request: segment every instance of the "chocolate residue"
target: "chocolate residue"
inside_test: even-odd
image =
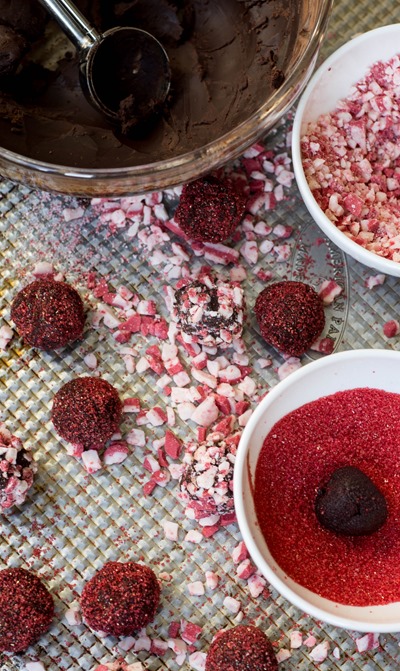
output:
[[[298,3],[293,0],[282,7],[282,0],[136,0],[125,2],[113,0],[77,0],[77,5],[100,31],[118,25],[134,25],[151,33],[162,43],[170,59],[172,78],[170,94],[159,114],[129,137],[115,130],[86,100],[80,88],[77,59],[74,49],[62,34],[60,28],[49,20],[44,34],[23,59],[15,76],[0,80],[0,131],[3,147],[34,159],[75,167],[94,168],[113,168],[143,164],[174,157],[201,147],[230,131],[259,107],[272,91],[281,85],[297,33],[298,17]],[[47,68],[34,80],[26,75],[27,68],[32,67],[32,62]],[[62,57],[56,63],[50,62],[55,46]],[[5,2],[0,1],[0,22],[5,23],[1,7]]]

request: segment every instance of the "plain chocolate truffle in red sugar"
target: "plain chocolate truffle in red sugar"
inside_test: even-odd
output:
[[[133,562],[123,563],[111,561],[95,574],[93,578],[84,586],[80,602],[83,616],[88,626],[95,631],[101,631],[109,635],[120,636],[127,636],[144,627],[153,620],[160,601],[160,586],[157,578],[152,569],[144,565]]]
[[[305,353],[321,334],[325,325],[325,314],[322,300],[311,286],[305,283],[297,281],[282,281],[270,285],[261,291],[256,300],[255,309],[256,318],[262,335],[266,342],[285,354],[298,357]]]
[[[52,420],[55,428],[59,435],[67,441],[75,445],[82,446],[84,450],[93,449],[101,449],[118,429],[122,415],[122,404],[117,391],[111,384],[102,378],[92,377],[79,377],[65,384],[56,394],[53,401],[52,414]]]
[[[174,217],[181,229],[189,239],[198,242],[220,243],[230,237],[240,222],[245,212],[245,198],[240,194],[227,182],[223,182],[212,176],[208,176],[184,185],[178,206],[175,212]]]
[[[0,652],[22,652],[37,641],[50,627],[54,614],[54,602],[50,593],[38,577],[23,568],[8,568],[0,571]]]
[[[249,625],[238,625],[217,635],[211,644],[206,658],[205,671],[277,671],[278,665],[272,645],[267,637],[259,628]]]
[[[25,342],[34,347],[45,350],[51,350],[59,348],[73,342],[82,336],[85,320],[84,306],[81,298],[77,291],[67,283],[50,279],[44,279],[34,281],[18,292],[11,306],[11,318],[15,324],[18,332]]]

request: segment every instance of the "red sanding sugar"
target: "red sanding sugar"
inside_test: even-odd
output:
[[[50,593],[38,577],[22,568],[9,568],[0,571],[0,651],[13,652],[22,652],[39,639],[50,627],[54,613],[54,602]]]
[[[367,249],[395,261],[400,261],[400,146],[399,142],[400,92],[400,54],[385,62],[376,62],[361,80],[354,85],[348,97],[340,102],[332,113],[321,115],[316,121],[309,124],[301,141],[304,172],[311,190],[317,202],[326,215],[346,236]]]
[[[93,630],[116,636],[127,636],[144,627],[153,620],[160,601],[160,586],[156,576],[152,569],[144,565],[133,562],[122,563],[111,561],[104,565],[84,587],[80,602],[83,615],[86,622]]]
[[[400,395],[375,389],[359,388],[333,394],[302,406],[277,422],[265,439],[256,468],[254,498],[260,528],[276,561],[289,576],[305,587],[320,595],[343,604],[361,606],[385,604],[400,600],[400,584],[398,578],[398,569],[400,550]],[[384,494],[389,510],[388,520],[382,528],[369,536],[351,537],[339,536],[323,528],[319,523],[314,511],[317,489],[338,467],[353,466],[363,471]]]

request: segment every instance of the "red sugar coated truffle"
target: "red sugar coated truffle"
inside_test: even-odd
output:
[[[0,652],[21,652],[26,650],[29,646],[37,641],[50,627],[54,614],[54,603],[51,594],[37,576],[21,568],[9,568],[0,571]]]
[[[144,627],[153,620],[160,601],[160,586],[156,576],[152,569],[144,565],[133,562],[122,563],[112,561],[104,565],[84,587],[80,602],[83,616],[88,626],[93,630],[116,636],[127,636]]]
[[[225,241],[233,232],[239,224],[245,212],[245,200],[242,195],[238,194],[229,183],[223,182],[212,176],[208,176],[185,185],[183,188],[179,203],[174,215],[175,219],[184,233],[193,241],[217,243]]]
[[[17,293],[11,307],[11,318],[15,324],[18,332],[25,342],[40,349],[51,350],[62,347],[81,337],[85,321],[84,307],[81,297],[75,289],[66,283],[49,279],[35,280]]]
[[[267,342],[283,353],[298,357],[305,353],[321,334],[325,325],[325,316],[322,300],[311,286],[299,281],[280,281],[267,287],[258,295],[255,306],[255,312],[262,336]]]
[[[104,379],[95,377],[79,377],[65,384],[56,394],[53,401],[52,418],[55,429],[62,438],[77,446],[82,446],[84,450],[93,449],[101,449],[118,429],[122,414],[122,404],[116,389]]]
[[[231,283],[214,280],[207,276],[200,280],[193,281],[176,290],[173,311],[173,317],[179,324],[188,341],[210,346],[223,345],[229,346],[236,338],[241,338],[245,316],[245,302],[243,290],[238,283]]]
[[[10,433],[3,423],[0,423],[0,513],[4,512],[16,505],[20,505],[25,501],[28,491],[33,484],[34,476],[37,471],[37,467],[30,452],[30,447],[24,448],[20,439]]]
[[[206,658],[205,671],[277,671],[278,665],[271,643],[262,631],[258,628],[254,626],[239,625],[226,631],[219,633],[211,644]]]

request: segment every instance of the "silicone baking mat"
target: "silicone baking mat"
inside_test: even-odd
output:
[[[167,227],[178,196],[174,191],[141,198],[144,209],[138,217],[133,212],[139,201],[95,202],[52,195],[2,180],[0,184],[1,307],[0,326],[10,326],[9,306],[17,290],[33,278],[32,272],[49,263],[80,291],[89,312],[84,338],[77,344],[54,354],[27,348],[15,334],[1,354],[0,383],[0,420],[34,448],[39,467],[34,486],[25,504],[0,520],[0,566],[21,566],[32,570],[44,579],[56,600],[56,617],[49,633],[23,655],[0,655],[0,670],[24,669],[26,662],[40,660],[47,670],[89,670],[122,657],[128,663],[141,661],[144,669],[201,669],[207,648],[217,630],[242,622],[259,624],[273,642],[282,669],[359,670],[396,669],[400,663],[399,635],[368,637],[317,622],[292,606],[268,585],[238,577],[232,554],[241,539],[236,523],[220,529],[212,536],[194,544],[186,534],[202,528],[185,517],[176,478],[146,494],[144,489],[151,476],[143,464],[149,455],[154,457],[167,428],[183,440],[196,436],[196,424],[182,421],[158,383],[158,376],[143,364],[146,348],[164,343],[157,335],[134,334],[128,343],[118,343],[114,337],[120,309],[96,297],[96,287],[105,279],[111,295],[129,287],[144,312],[155,311],[159,324],[170,321],[163,286],[173,286],[180,277],[206,264],[226,280],[238,268],[248,307],[243,353],[228,350],[220,352],[231,366],[248,361],[249,369],[242,395],[254,407],[261,396],[299,362],[287,361],[261,340],[253,315],[254,299],[268,279],[290,278],[305,279],[317,287],[325,280],[334,280],[342,292],[326,310],[326,335],[332,339],[335,350],[369,347],[398,349],[400,336],[389,339],[383,333],[384,324],[398,316],[399,280],[387,276],[374,286],[377,273],[346,257],[321,235],[302,203],[291,171],[290,139],[291,113],[261,142],[268,152],[264,166],[270,185],[270,198],[259,208],[255,203],[252,227],[242,223],[235,241],[222,250],[221,262],[217,262],[215,249],[194,250]],[[142,423],[134,413],[124,414],[122,437],[131,436],[128,459],[89,475],[78,460],[68,455],[50,422],[51,399],[62,384],[80,374],[100,374],[116,386],[122,398],[139,397],[144,414],[156,406],[168,412],[168,423]],[[144,561],[153,567],[162,582],[161,608],[147,631],[152,651],[138,650],[141,644],[125,641],[122,650],[116,638],[98,636],[82,624],[73,626],[65,618],[65,612],[78,601],[83,585],[107,560]],[[321,59],[356,33],[400,20],[397,3],[351,2],[336,1]],[[170,622],[191,623],[199,627],[180,667],[174,651],[168,647]],[[179,345],[179,358],[189,377],[188,388],[196,385],[189,355]],[[226,168],[235,174],[246,175],[246,157]],[[177,523],[177,540],[168,540],[165,530],[167,522]],[[206,580],[206,571],[219,576],[219,586],[214,590]],[[312,351],[301,360],[303,365],[322,354]],[[235,263],[229,263],[226,254],[233,254]],[[177,423],[170,427],[173,410]]]

